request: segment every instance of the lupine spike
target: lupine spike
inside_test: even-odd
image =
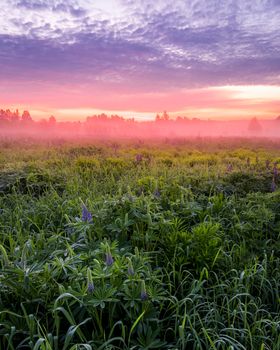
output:
[[[141,154],[137,154],[135,158],[136,162],[139,163],[141,162],[143,158]]]
[[[160,198],[160,194],[161,196],[159,189],[157,189],[154,191],[154,195],[156,198]]]
[[[132,262],[130,258],[126,258],[128,259],[128,268],[127,272],[129,276],[133,276],[135,273]]]
[[[141,283],[141,290],[140,297],[142,301],[146,301],[148,299],[148,295],[146,289],[145,281],[142,280]]]
[[[113,256],[112,255],[110,251],[110,249],[109,247],[105,255],[105,262],[107,266],[111,266],[114,262]]]
[[[89,211],[85,205],[86,204],[82,204],[82,221],[85,222],[92,222],[92,215]]]
[[[228,164],[227,169],[228,172],[231,172],[233,169],[233,165],[232,164]]]
[[[272,180],[271,187],[271,192],[275,192],[276,188],[276,185],[274,177]]]
[[[138,247],[135,247],[135,250],[134,250],[136,258],[139,258],[140,256],[139,250]]]
[[[87,289],[88,293],[93,293],[93,292],[95,288],[93,283],[88,283],[88,285]]]
[[[88,293],[92,293],[93,292],[95,287],[94,286],[91,270],[88,267],[87,272],[87,289]]]

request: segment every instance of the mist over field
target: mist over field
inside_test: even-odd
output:
[[[269,120],[259,120],[255,117],[250,120],[202,120],[198,118],[191,119],[184,117],[178,117],[173,119],[165,112],[161,115],[158,114],[154,120],[146,121],[140,121],[124,118],[117,115],[107,116],[105,113],[89,117],[85,121],[67,122],[59,122],[53,116],[46,120],[34,121],[28,111],[24,111],[20,117],[18,110],[14,112],[1,110],[0,115],[0,135],[3,137],[9,137],[18,138],[26,136],[34,137],[39,139],[54,138],[86,138],[94,140],[127,139],[161,139],[165,138],[178,139],[204,137],[233,137],[250,138],[254,137],[263,138],[280,138],[280,117]]]

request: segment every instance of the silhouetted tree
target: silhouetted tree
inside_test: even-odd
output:
[[[248,126],[248,131],[253,132],[260,132],[262,131],[262,127],[256,117],[255,117],[253,118],[252,118]]]
[[[16,110],[13,114],[12,112],[11,120],[12,122],[17,123],[20,119],[20,117],[18,109],[16,109]]]
[[[21,121],[22,120],[24,122],[31,122],[32,120],[31,116],[29,112],[30,111],[24,111],[22,115]]]
[[[163,120],[169,120],[169,116],[165,110],[163,113]]]
[[[56,123],[56,118],[53,116],[52,115],[49,119],[48,123],[50,124],[48,125],[54,126]]]

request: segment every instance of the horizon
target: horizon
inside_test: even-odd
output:
[[[139,120],[152,120],[165,109],[171,117],[183,116],[205,120],[248,120],[254,117],[261,119],[274,119],[280,114],[280,38],[278,34],[280,27],[280,6],[275,0],[266,0],[255,3],[248,1],[225,1],[222,5],[215,1],[203,1],[189,0],[187,5],[182,0],[175,0],[171,7],[165,0],[150,5],[148,0],[137,3],[127,0],[112,0],[91,2],[83,0],[70,0],[66,4],[59,0],[8,0],[0,4],[0,10],[3,16],[0,26],[0,67],[1,71],[0,100],[1,108],[29,110],[35,120],[46,119],[52,114],[60,121],[82,120],[94,114],[115,114]]]
[[[65,118],[57,118],[53,114],[46,112],[46,115],[43,117],[39,117],[32,113],[35,112],[27,108],[21,110],[18,108],[4,108],[0,106],[0,111],[7,112],[18,113],[19,119],[20,120],[24,112],[28,112],[33,122],[48,122],[51,118],[55,118],[56,123],[76,123],[74,122],[86,123],[89,118],[96,117],[103,115],[110,119],[115,116],[128,121],[139,122],[139,123],[146,122],[156,122],[157,117],[159,117],[163,120],[164,113],[168,116],[168,121],[176,121],[181,118],[187,121],[217,122],[249,122],[255,119],[261,122],[266,122],[278,120],[280,117],[280,115],[275,115],[269,118],[265,118],[257,117],[253,115],[247,117],[233,118],[229,119],[221,118],[201,118],[198,116],[192,116],[182,115],[170,114],[166,111],[157,114],[152,116],[145,116],[144,114],[136,115],[132,112],[126,112],[124,115],[118,114],[118,111],[111,111],[107,112],[98,110],[96,111],[90,111],[95,113],[89,115],[88,113],[85,117],[79,118],[71,118],[67,117],[68,113],[65,113]]]

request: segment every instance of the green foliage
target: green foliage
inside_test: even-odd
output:
[[[217,349],[221,350],[238,349],[280,349],[280,242],[280,193],[278,189],[278,175],[266,160],[273,164],[280,159],[279,148],[268,144],[235,143],[231,140],[224,144],[194,140],[161,144],[125,143],[97,144],[57,143],[50,148],[43,144],[6,142],[1,149],[0,168],[0,349],[70,350],[85,349]],[[271,192],[271,181],[274,176],[277,191]]]

